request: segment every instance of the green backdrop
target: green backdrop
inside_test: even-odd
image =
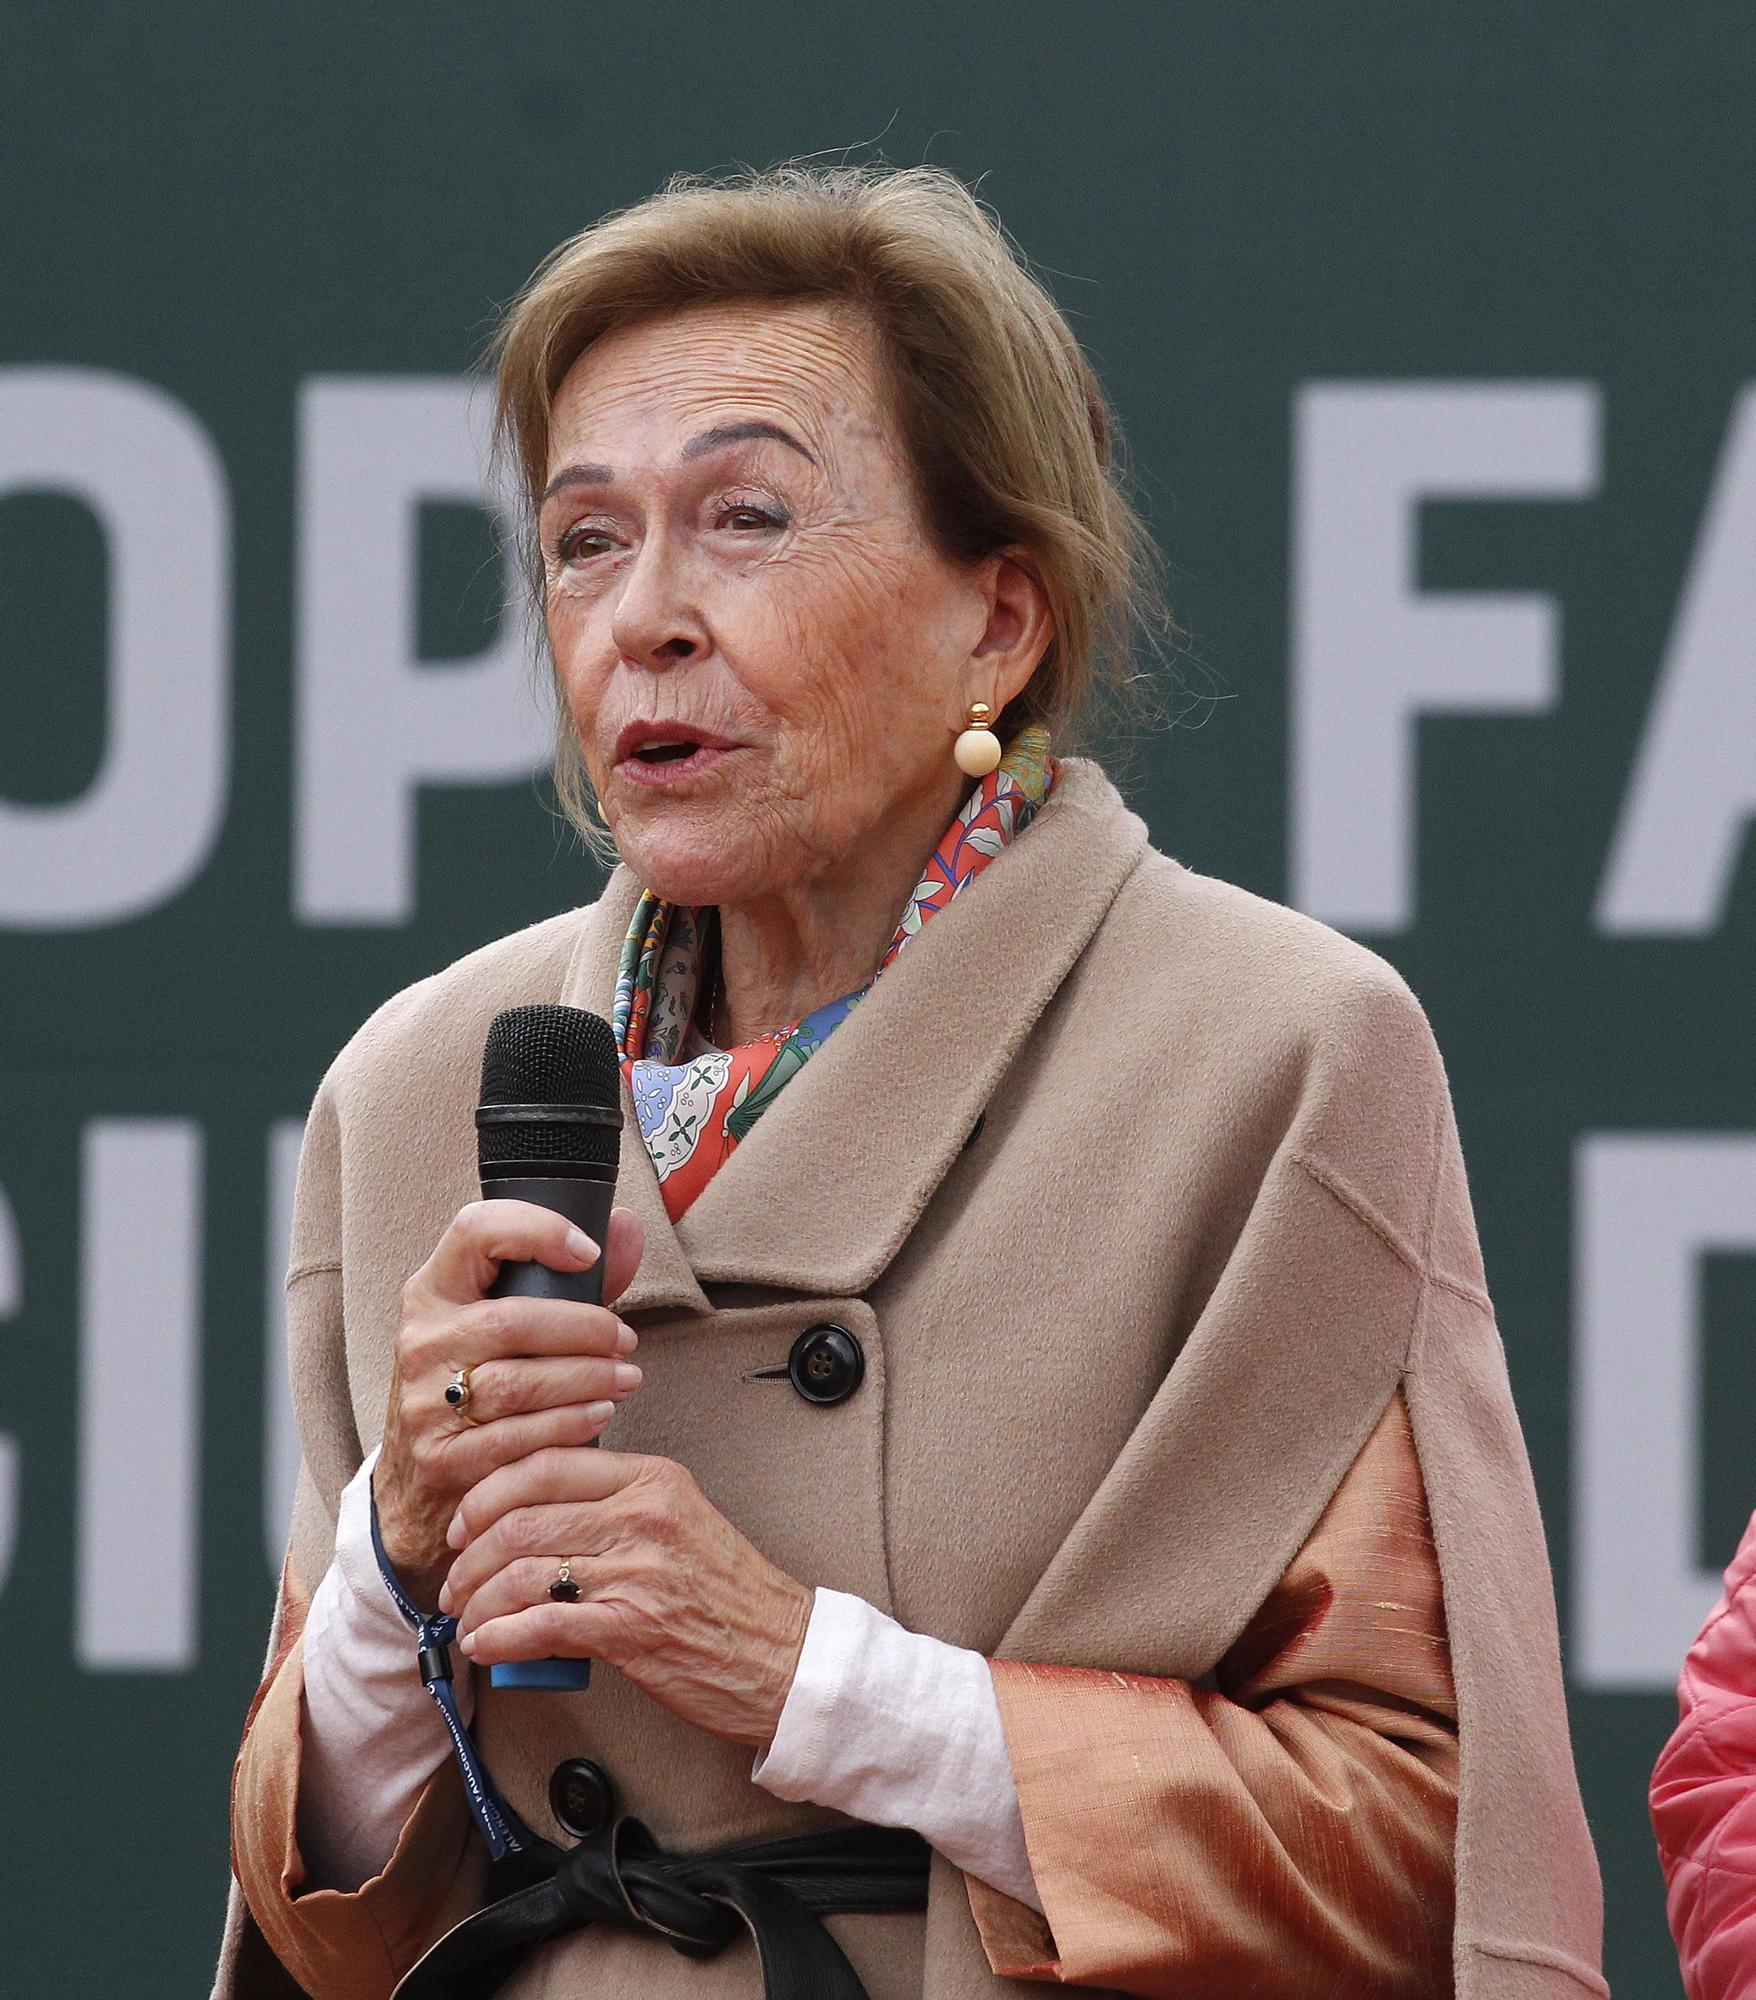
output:
[[[1087,340],[1122,413],[1140,490],[1166,547],[1204,722],[1130,747],[1131,787],[1163,848],[1368,936],[1422,994],[1451,1067],[1484,1239],[1556,1559],[1585,1792],[1606,1869],[1611,1976],[1626,1994],[1677,1992],[1643,1799],[1679,1654],[1756,1497],[1747,1415],[1756,1386],[1756,1085],[1748,1033],[1755,954],[1756,406],[1739,401],[1751,359],[1752,18],[1747,7],[1005,4],[816,8],[21,6],[0,12],[0,1618],[0,1988],[69,1996],[202,1994],[224,1892],[227,1772],[271,1607],[273,1245],[290,1130],[329,1056],[381,997],[486,939],[590,896],[593,872],[558,832],[519,745],[470,719],[510,671],[493,544],[461,474],[459,391],[501,304],[557,239],[672,173],[864,144],[975,176]],[[431,741],[405,770],[397,717],[425,717]]]

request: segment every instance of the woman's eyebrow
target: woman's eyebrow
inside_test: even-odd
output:
[[[539,506],[560,491],[576,485],[602,485],[611,483],[614,477],[613,469],[606,464],[584,463],[565,466],[554,475],[545,487],[539,499]]]
[[[761,420],[747,420],[716,426],[693,437],[682,448],[680,456],[685,459],[692,459],[732,444],[761,439],[776,441],[793,450],[815,466],[818,462],[806,446],[778,424]]]
[[[717,426],[696,435],[685,443],[680,452],[681,459],[691,460],[733,444],[764,439],[776,441],[798,453],[815,467],[818,463],[813,453],[799,440],[779,425],[763,420],[747,420]],[[543,490],[538,505],[545,503],[558,492],[575,486],[611,484],[615,476],[613,468],[603,463],[580,463],[564,467],[554,475]]]

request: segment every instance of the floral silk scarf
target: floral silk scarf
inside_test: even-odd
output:
[[[678,1220],[780,1092],[862,1000],[927,920],[950,903],[1030,822],[1047,797],[1057,775],[1045,729],[1032,725],[1013,738],[999,766],[976,787],[947,830],[922,874],[872,981],[814,1011],[792,1027],[724,1051],[707,1043],[696,1022],[703,967],[715,958],[717,914],[712,908],[676,907],[647,892],[639,900],[621,952],[612,1023],[640,1128],[671,1220]]]

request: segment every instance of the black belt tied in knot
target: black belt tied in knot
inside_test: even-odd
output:
[[[566,1852],[549,1846],[528,1865],[547,1871],[457,1925],[398,1984],[393,2000],[483,2000],[497,1991],[533,1946],[597,1921],[651,1934],[685,1956],[709,1959],[744,1932],[757,1944],[766,2000],[868,2000],[863,1983],[820,1919],[831,1914],[919,1911],[926,1907],[930,1849],[910,1831],[859,1825],[817,1834],[683,1855],[664,1851],[640,1821],[624,1817],[600,1835]]]

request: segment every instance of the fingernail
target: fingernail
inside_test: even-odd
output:
[[[642,1370],[635,1364],[628,1362],[618,1362],[615,1367],[614,1375],[615,1385],[618,1390],[631,1391],[639,1386],[642,1380]]]
[[[618,1322],[616,1345],[617,1352],[624,1355],[631,1354],[638,1346],[638,1334],[627,1322]]]
[[[584,1262],[595,1261],[599,1253],[598,1246],[582,1229],[574,1227],[569,1230],[567,1238],[567,1248],[570,1254]]]
[[[461,1649],[466,1655],[473,1656],[476,1649],[476,1635],[472,1632],[459,1637],[458,1643]]]
[[[591,1421],[600,1425],[608,1422],[615,1413],[617,1405],[610,1401],[597,1401],[586,1406],[586,1414]]]
[[[449,1615],[453,1611],[454,1603],[448,1579],[441,1587],[438,1597],[438,1604],[441,1611]]]
[[[466,1536],[465,1528],[462,1516],[459,1512],[452,1519],[447,1529],[446,1538],[448,1546],[458,1550],[463,1546]]]

